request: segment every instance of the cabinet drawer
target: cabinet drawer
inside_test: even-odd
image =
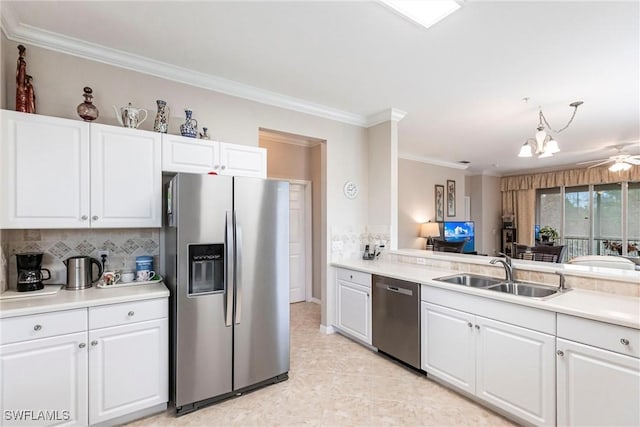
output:
[[[55,312],[32,315],[13,317],[0,319],[0,344],[6,344],[48,337],[86,331],[87,329],[87,309],[72,310]]]
[[[337,268],[337,278],[340,280],[346,281],[358,284],[371,288],[371,274],[350,270],[343,269]]]
[[[89,308],[89,329],[94,329],[122,325],[144,321],[168,317],[168,301],[165,297],[161,299],[157,299],[116,304],[98,307],[93,307]]]
[[[640,359],[640,330],[617,325],[562,314],[558,314],[557,323],[557,336],[562,338],[605,349],[619,353],[635,357]]]

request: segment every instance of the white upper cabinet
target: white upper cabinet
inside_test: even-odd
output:
[[[162,186],[161,181],[161,134],[133,129],[96,124],[91,124],[91,223],[93,228],[150,227],[161,227]]]
[[[267,160],[266,149],[257,147],[233,144],[220,142],[220,164],[221,174],[239,176],[245,176],[262,178],[266,178]]]
[[[166,172],[206,173],[213,172],[222,175],[244,176],[266,178],[266,149],[258,147],[234,144],[208,140],[203,140],[173,135],[163,134],[162,139],[163,153],[162,170]]]
[[[0,228],[93,228],[161,227],[161,134],[125,128],[2,110],[2,133],[0,143],[1,182],[0,187]]]
[[[220,164],[219,155],[219,148],[216,142],[208,140],[203,140],[167,134],[162,134],[162,170],[166,172],[206,173],[215,171],[215,166]]]
[[[90,203],[89,196],[90,174],[89,124],[84,122],[9,111],[1,110],[2,133],[0,143],[0,228],[78,228],[89,227]]]

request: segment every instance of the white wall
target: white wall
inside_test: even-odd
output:
[[[432,165],[410,160],[400,159],[398,165],[398,248],[407,248],[424,249],[425,239],[418,237],[420,223],[435,219],[435,201],[434,188],[436,184],[446,186],[446,180],[456,180],[456,217],[447,217],[445,211],[445,220],[464,220],[465,171]]]
[[[116,120],[112,105],[122,106],[130,101],[135,107],[149,109],[151,117],[141,125],[141,129],[152,129],[157,99],[166,100],[171,110],[169,133],[177,134],[180,123],[184,122],[183,107],[191,107],[200,127],[208,127],[213,139],[234,143],[258,146],[258,128],[264,128],[317,138],[327,141],[322,154],[324,164],[322,193],[326,193],[323,235],[322,287],[324,302],[333,295],[326,295],[326,283],[333,278],[328,276],[327,224],[360,226],[367,223],[368,187],[366,130],[359,127],[250,101],[72,56],[27,45],[27,71],[33,76],[39,114],[76,119],[76,106],[83,101],[82,88],[89,85],[94,91],[94,102],[101,114],[96,122],[116,125]],[[6,75],[13,75],[7,71],[15,67],[15,57],[6,52],[17,52],[17,42],[6,41],[2,60]],[[348,180],[360,182],[361,194],[357,200],[347,200],[342,194],[342,184]],[[15,92],[15,82],[5,78],[7,93]],[[326,325],[327,307],[323,302],[322,323]],[[5,99],[4,107],[11,103]]]

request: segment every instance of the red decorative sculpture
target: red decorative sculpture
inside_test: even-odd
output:
[[[26,49],[23,45],[18,45],[19,55],[17,62],[16,81],[16,111],[31,113],[36,113],[35,94],[34,89],[32,83],[31,84],[32,77],[26,74],[26,62],[24,58]]]

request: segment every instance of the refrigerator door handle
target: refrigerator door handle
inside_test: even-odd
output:
[[[236,297],[235,302],[236,306],[235,309],[235,324],[239,324],[241,320],[242,286],[242,234],[240,225],[238,224],[236,215],[234,210],[234,221],[236,234],[235,237],[235,249],[236,253],[235,260],[235,277]]]
[[[233,222],[230,211],[226,211],[225,224],[225,259],[225,287],[226,291],[225,314],[225,326],[232,326],[234,283],[234,264],[232,263],[233,257],[233,244],[234,240],[233,229]]]

